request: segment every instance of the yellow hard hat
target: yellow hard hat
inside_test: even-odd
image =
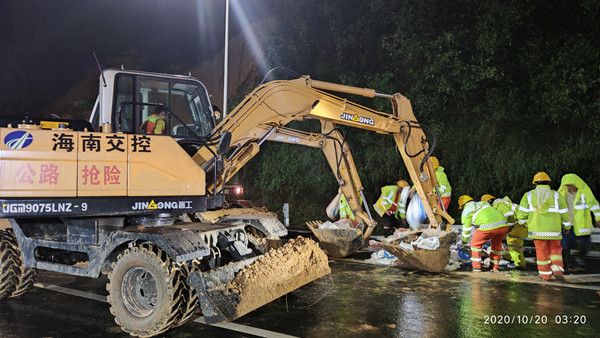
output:
[[[431,156],[430,159],[432,163],[433,167],[433,169],[437,169],[437,168],[439,165],[439,161],[436,156]]]
[[[548,174],[544,172],[538,172],[538,173],[534,175],[532,182],[533,184],[537,184],[538,182],[547,181],[551,181],[551,180]]]
[[[481,196],[481,200],[482,202],[486,202],[490,200],[495,199],[495,197],[493,195],[489,194],[485,194]]]
[[[473,198],[467,195],[463,195],[459,197],[458,201],[459,209],[462,209],[464,205],[468,202],[473,200]]]
[[[397,185],[401,187],[402,188],[407,187],[409,185],[407,181],[403,180],[399,180],[397,183]]]

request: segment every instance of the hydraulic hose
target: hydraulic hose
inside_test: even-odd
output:
[[[412,155],[408,153],[407,148],[407,144],[411,134],[412,128],[419,128],[430,133],[432,137],[432,144],[423,158],[420,163],[419,168],[419,173],[423,174],[423,168],[424,164],[430,156],[435,148],[437,143],[437,138],[435,133],[432,129],[425,125],[421,123],[416,121],[406,120],[408,128],[407,136],[404,142],[404,150],[407,155],[412,158],[416,157],[425,151],[422,149],[418,152]]]

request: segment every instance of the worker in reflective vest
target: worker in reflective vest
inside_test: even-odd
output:
[[[166,124],[166,120],[167,112],[166,108],[160,106],[155,109],[154,113],[146,118],[143,122],[140,128],[141,132],[148,134],[167,134]]]
[[[339,215],[340,219],[345,219],[343,218],[349,219],[355,222],[355,217],[345,197],[342,193],[340,198],[339,205]]]
[[[432,162],[435,172],[436,178],[439,184],[439,189],[443,205],[444,205],[444,210],[448,211],[448,209],[451,199],[451,187],[448,179],[443,167],[439,165],[439,161],[436,156],[431,156],[430,158]],[[441,209],[441,207],[438,201],[438,205]]]
[[[531,181],[536,185],[535,189],[528,192],[522,197],[517,214],[518,219],[520,224],[526,224],[528,231],[528,237],[534,239],[538,271],[541,278],[545,280],[550,280],[553,274],[557,280],[564,281],[563,270],[562,249],[561,244],[562,232],[566,233],[570,231],[571,225],[566,201],[564,197],[549,187],[550,177],[544,172],[538,172]]]
[[[582,258],[587,254],[591,240],[591,234],[594,228],[592,221],[591,213],[593,213],[596,227],[600,226],[600,205],[589,187],[582,179],[575,174],[566,174],[562,178],[560,187],[557,192],[565,198],[569,211],[569,215],[572,226],[572,231],[564,235],[561,242],[564,268],[568,273],[570,257],[570,250],[575,248],[579,243],[579,256],[575,256],[575,266],[578,268],[584,268],[585,264]]]
[[[508,250],[512,263],[508,264],[507,267],[512,268],[525,268],[526,264],[522,248],[524,241],[527,237],[527,229],[523,224],[518,224],[516,216],[518,205],[512,202],[510,198],[506,196],[503,198],[496,198],[490,194],[486,194],[481,197],[481,202],[485,201],[491,204],[496,209],[502,213],[507,221],[509,228],[506,239]]]
[[[476,229],[471,240],[471,259],[473,272],[481,272],[481,260],[483,245],[489,240],[491,240],[491,250],[490,259],[492,263],[492,271],[496,273],[499,269],[499,263],[502,252],[502,241],[508,231],[508,225],[506,220],[501,212],[495,209],[488,202],[475,202],[469,195],[461,195],[458,201],[459,209],[464,209],[461,216],[462,228],[462,242],[467,243],[470,237],[473,227]]]
[[[394,185],[385,186],[381,188],[381,194],[379,198],[373,206],[375,211],[379,214],[382,219],[384,234],[386,237],[393,234],[395,228],[399,228],[399,223],[402,218],[402,213],[405,220],[406,216],[406,205],[401,202],[400,198],[403,190],[406,189],[410,189],[408,182],[404,180],[400,180]],[[395,216],[398,212],[400,214],[399,218]]]

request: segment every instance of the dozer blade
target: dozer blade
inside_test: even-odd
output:
[[[233,263],[215,270],[204,272],[195,271],[189,274],[187,281],[198,293],[200,306],[207,323],[214,323],[232,321],[298,288],[330,273],[327,256],[313,240],[298,237],[289,241],[282,247],[261,256]]]
[[[309,228],[318,239],[321,247],[329,256],[337,258],[342,258],[356,252],[364,246],[365,244],[364,238],[362,232],[358,229],[354,228],[348,229],[319,229],[318,227],[319,221],[315,221],[313,222],[306,222]]]

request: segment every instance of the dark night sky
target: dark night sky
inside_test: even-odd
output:
[[[97,69],[92,53],[96,52],[102,67],[119,67],[123,62],[129,68],[163,72],[172,64],[195,64],[213,56],[223,47],[225,8],[225,0],[51,0],[3,0],[0,15],[0,104],[3,108],[3,114],[36,116],[80,80],[85,74]],[[261,13],[263,3],[259,0],[241,1],[247,13]],[[236,22],[231,15],[230,37],[240,32]]]

